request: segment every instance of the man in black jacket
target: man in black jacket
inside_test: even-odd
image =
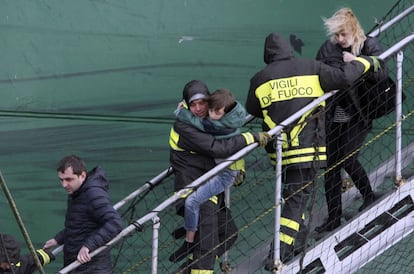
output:
[[[376,59],[357,57],[352,61],[338,68],[330,67],[318,61],[295,58],[291,46],[278,33],[271,33],[266,37],[264,51],[264,61],[267,66],[252,77],[246,103],[246,110],[254,116],[263,118],[263,130],[270,130],[311,102],[324,94],[324,92],[348,87],[359,77],[369,69]],[[282,210],[280,234],[280,255],[283,262],[292,258],[295,242],[299,233],[303,228],[305,210],[309,195],[313,189],[312,183],[319,169],[326,167],[326,154],[324,113],[320,110],[326,103],[322,103],[319,107],[306,113],[294,123],[285,128],[282,135],[283,141],[282,157],[284,192],[285,203]],[[274,165],[276,160],[276,155],[273,142],[271,142],[265,147]],[[265,267],[268,271],[274,268],[273,248],[272,246]]]
[[[35,260],[31,254],[24,255],[20,256],[20,245],[18,241],[12,235],[6,234],[0,234],[0,273],[30,274],[33,273],[37,270],[37,265]],[[44,266],[55,260],[55,256],[49,250],[39,249],[35,251],[41,264]]]
[[[68,204],[65,221],[65,228],[45,243],[44,248],[48,249],[58,244],[64,244],[63,252],[64,254],[64,267],[76,260],[83,264],[72,273],[93,274],[107,274],[112,273],[111,255],[109,249],[97,254],[92,260],[89,253],[102,246],[116,236],[122,229],[122,221],[120,215],[113,207],[108,195],[109,181],[103,169],[99,166],[87,173],[84,161],[76,155],[71,155],[63,158],[59,163],[57,169],[59,178],[62,185],[68,193]]]
[[[258,142],[264,145],[271,137],[266,133],[252,133],[248,132],[225,139],[217,140],[213,135],[200,131],[196,127],[177,120],[170,131],[170,160],[175,177],[175,190],[177,191],[184,188],[216,165],[215,158],[227,158],[249,144]],[[191,251],[193,255],[193,262],[191,266],[191,273],[213,273],[216,256],[220,256],[233,245],[237,237],[237,228],[230,214],[230,210],[225,208],[224,199],[224,193],[212,197],[200,207],[199,225],[195,241],[195,247]],[[196,116],[204,118],[208,115],[208,105],[207,100],[210,94],[206,85],[202,81],[194,80],[186,84],[183,91],[183,98],[190,111]],[[184,200],[180,200],[176,206],[177,214],[183,216],[184,212]],[[179,260],[175,258],[176,251],[169,259],[175,262]],[[190,273],[189,268],[184,271],[179,273]]]

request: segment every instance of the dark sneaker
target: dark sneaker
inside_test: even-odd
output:
[[[174,239],[177,239],[184,238],[186,234],[186,229],[185,231],[184,227],[180,227],[176,229],[170,234],[172,235]]]
[[[375,194],[373,193],[370,194],[365,198],[363,203],[359,208],[359,212],[363,211],[365,209],[375,202],[376,198]]]
[[[184,241],[183,245],[177,250],[169,257],[169,261],[174,262],[174,263],[180,261],[186,257],[187,255],[191,253],[195,246],[195,244]]]
[[[332,221],[328,220],[326,222],[319,226],[315,228],[315,231],[319,233],[328,232],[332,231],[339,227],[341,224],[340,219]]]

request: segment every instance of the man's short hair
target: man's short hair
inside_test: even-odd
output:
[[[86,166],[84,161],[79,157],[75,155],[67,155],[69,156],[65,156],[62,160],[60,160],[57,167],[57,171],[63,173],[68,167],[72,167],[73,173],[77,175],[81,175],[83,173],[81,172],[86,172]]]

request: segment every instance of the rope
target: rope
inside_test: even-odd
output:
[[[36,252],[29,235],[25,227],[18,210],[14,200],[8,188],[1,172],[0,173],[0,185],[1,185],[5,195],[13,212],[18,224],[27,244],[32,255],[36,263],[38,269],[40,273],[45,274],[45,272],[39,259]]]

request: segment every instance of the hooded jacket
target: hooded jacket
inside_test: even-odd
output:
[[[246,110],[254,116],[263,118],[263,129],[268,130],[273,128],[318,97],[322,96],[324,92],[348,87],[359,77],[370,68],[372,61],[368,58],[359,58],[338,68],[331,67],[319,61],[296,58],[290,45],[278,33],[271,33],[266,37],[264,49],[264,62],[268,65],[252,77],[246,103]],[[324,120],[324,114],[315,110],[305,114],[297,121],[290,126],[286,127],[282,136],[284,140],[282,158],[282,165],[294,165],[299,168],[310,167],[315,164],[321,167],[326,166],[326,154]],[[276,158],[274,144],[270,143],[265,147],[274,164]]]
[[[30,274],[35,272],[37,269],[37,265],[35,260],[31,254],[24,255],[20,256],[20,245],[16,238],[11,235],[7,234],[0,234],[0,262],[8,262],[11,269],[7,270],[0,269],[0,273]],[[55,260],[55,256],[48,250],[39,249],[35,251],[39,259],[39,262],[44,266],[54,260]]]
[[[259,137],[257,133],[245,133],[225,139],[218,140],[212,134],[200,131],[192,125],[181,121],[177,119],[171,129],[169,141],[170,147],[170,161],[175,177],[175,190],[177,191],[183,188],[211,169],[216,165],[215,158],[227,158],[244,147],[257,141]],[[209,93],[206,85],[202,81],[194,80],[185,85],[183,92],[183,98],[187,104],[191,103],[191,99],[195,95],[208,97]],[[177,204],[177,213],[183,216],[184,200],[179,200]]]
[[[199,80],[192,80],[186,84],[183,90],[183,98],[188,106],[189,106],[191,102],[200,99],[207,99],[210,95],[207,85],[203,82]]]
[[[122,221],[120,215],[113,207],[108,195],[109,181],[103,169],[98,166],[89,172],[86,179],[79,189],[71,195],[68,195],[67,207],[65,221],[65,229],[59,232],[55,237],[58,244],[64,244],[64,266],[68,265],[77,259],[77,255],[82,246],[88,247],[91,252],[108,242],[118,234],[122,229]],[[107,249],[97,255],[89,262],[78,267],[78,270],[92,269],[96,272],[87,272],[90,273],[110,273],[112,269],[110,250]]]
[[[347,113],[351,115],[354,120],[360,120],[362,119],[367,121],[367,126],[371,128],[372,124],[370,120],[369,122],[367,117],[361,117],[363,114],[362,108],[360,100],[366,91],[364,88],[366,85],[353,85],[356,87],[345,92],[336,94],[334,97],[329,99],[329,107],[328,114],[330,120],[333,116],[334,106],[337,105],[341,106]],[[326,64],[335,67],[339,67],[343,64],[342,53],[344,50],[350,52],[351,48],[344,49],[339,45],[327,39],[318,51],[316,58]],[[367,36],[367,37],[361,50],[361,55],[370,56],[379,56],[383,51],[379,41],[375,38]],[[388,78],[388,71],[387,66],[382,65],[380,70],[377,72],[370,71],[364,75],[364,81],[368,81],[372,83],[378,83]]]

